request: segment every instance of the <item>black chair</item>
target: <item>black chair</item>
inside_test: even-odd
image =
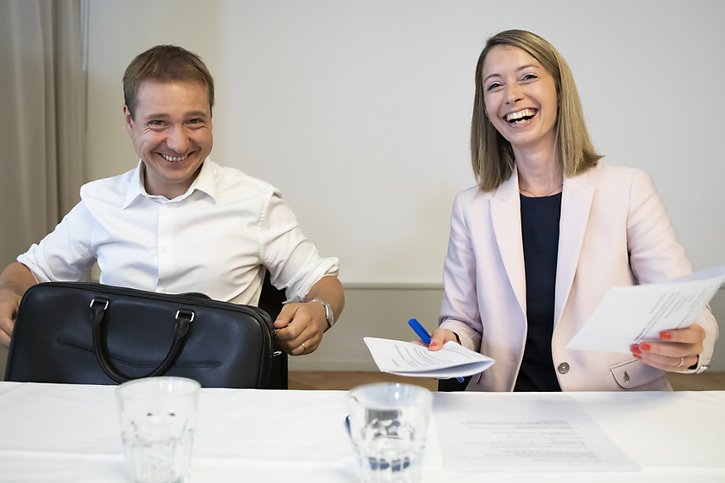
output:
[[[286,298],[283,290],[278,289],[271,284],[269,272],[266,270],[258,306],[270,315],[273,322],[279,314]],[[279,351],[280,353],[274,357],[271,370],[270,385],[269,389],[288,389],[288,361],[286,353]]]

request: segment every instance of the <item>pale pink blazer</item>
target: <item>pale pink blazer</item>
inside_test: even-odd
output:
[[[640,169],[610,166],[600,162],[598,166],[581,175],[564,179],[561,210],[552,348],[553,362],[561,389],[565,391],[586,390],[606,391],[627,389],[671,390],[663,372],[638,362],[629,354],[586,352],[566,349],[567,344],[589,318],[608,288],[664,281],[690,273],[691,267],[650,176]],[[527,330],[525,284],[518,178],[515,173],[494,192],[484,193],[476,186],[457,194],[452,213],[450,240],[444,268],[444,298],[441,311],[440,325],[457,333],[463,345],[495,359],[495,364],[483,373],[473,376],[467,390],[490,391],[509,391],[513,389],[522,358]],[[718,334],[717,323],[708,308],[697,321],[706,330],[705,349],[700,356],[699,365],[709,364]]]

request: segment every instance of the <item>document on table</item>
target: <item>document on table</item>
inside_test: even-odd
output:
[[[465,348],[459,344],[452,342],[447,342],[440,351],[431,351],[424,347],[408,342],[380,338],[364,337],[364,341],[380,371],[393,374],[414,377],[428,377],[443,378],[464,377],[482,372],[492,365],[495,361],[481,354]]]
[[[613,287],[606,292],[594,314],[568,344],[568,348],[578,350],[629,353],[630,345],[648,339],[657,339],[661,330],[683,328],[691,325],[703,310],[725,280],[725,265],[702,271],[664,283],[650,284],[625,287]]]
[[[434,416],[444,465],[450,472],[495,472],[630,471],[639,471],[639,466],[620,449],[609,438],[590,416],[569,396],[561,395],[553,399],[535,396],[516,398],[493,394],[487,397],[484,404],[479,398],[451,398],[450,394],[438,393],[434,402]]]

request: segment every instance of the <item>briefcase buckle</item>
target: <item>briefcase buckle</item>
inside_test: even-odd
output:
[[[193,310],[183,309],[178,309],[176,315],[176,321],[177,321],[175,329],[177,339],[184,337],[188,331],[190,326],[193,321],[195,317],[195,313]]]
[[[104,298],[93,298],[88,306],[93,309],[95,304],[98,302],[104,304],[103,308],[100,310],[104,312],[108,307],[109,305],[109,300]]]
[[[175,318],[178,321],[181,315],[187,315],[188,319],[187,323],[190,323],[194,321],[195,315],[194,311],[190,310],[182,309],[178,309]]]

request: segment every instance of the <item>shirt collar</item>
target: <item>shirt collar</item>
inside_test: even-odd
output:
[[[204,193],[214,200],[216,200],[217,196],[216,170],[214,165],[208,156],[203,164],[199,174],[183,197],[185,197],[192,193],[194,190],[198,190]]]
[[[217,191],[215,172],[211,159],[207,157],[201,168],[199,173],[187,192],[175,199],[180,201],[190,196],[196,189],[216,201]],[[158,197],[146,192],[143,179],[144,172],[143,161],[139,160],[138,166],[134,169],[128,181],[128,186],[122,207],[124,209],[130,206],[136,198],[143,197],[153,199]]]

